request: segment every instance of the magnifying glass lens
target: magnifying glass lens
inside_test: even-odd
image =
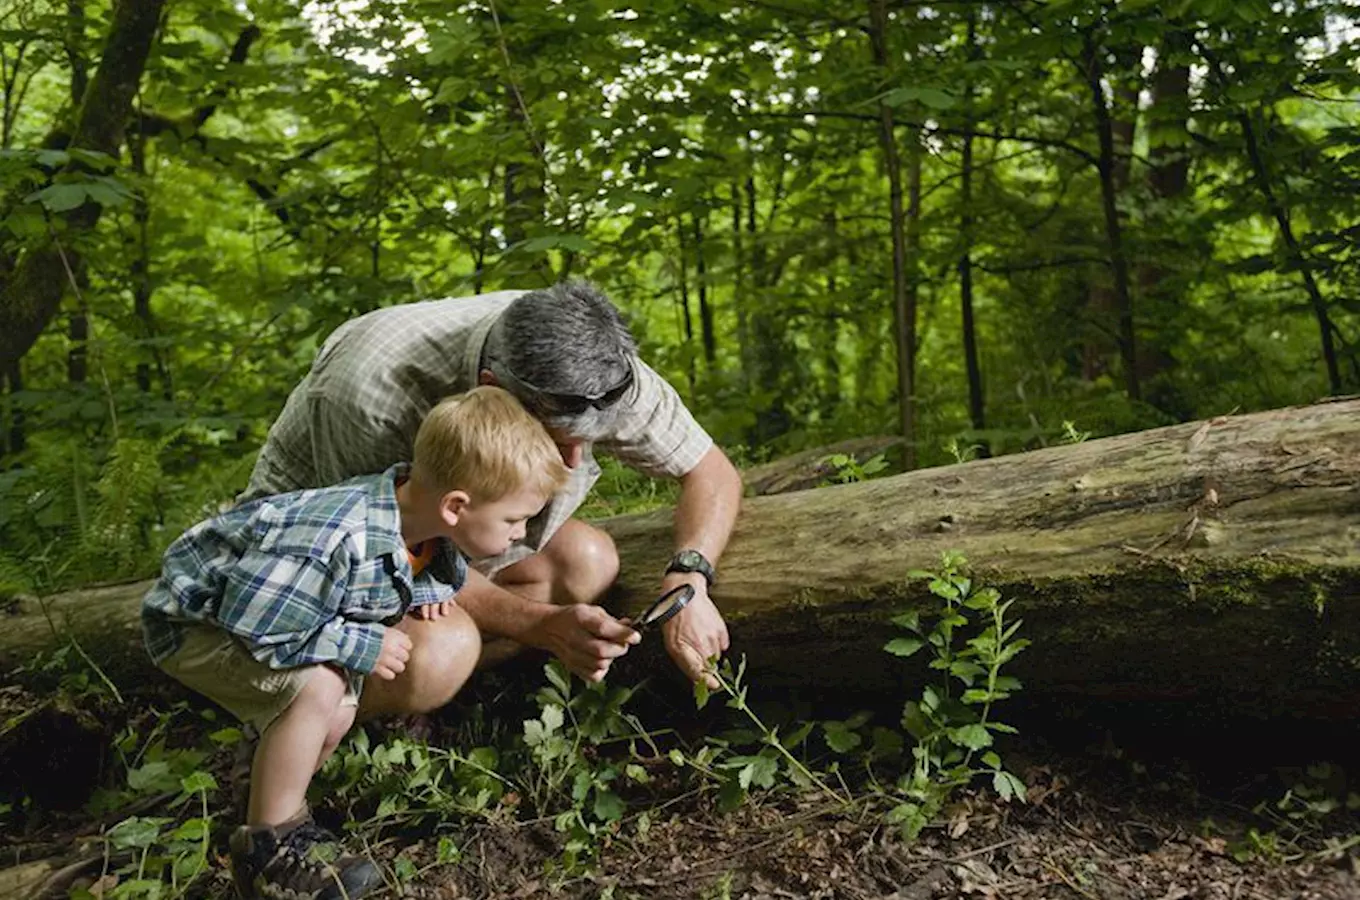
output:
[[[695,595],[695,590],[692,585],[684,584],[665,593],[646,610],[638,619],[637,627],[644,628],[651,625],[663,623],[671,618],[683,609]]]

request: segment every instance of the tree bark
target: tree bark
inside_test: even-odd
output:
[[[915,467],[915,328],[916,308],[908,289],[906,214],[904,210],[900,157],[896,140],[893,110],[887,103],[879,102],[879,134],[886,172],[889,180],[892,251],[892,303],[895,343],[897,351],[897,387],[900,431],[904,439],[904,465],[909,468]],[[883,70],[885,82],[889,68],[887,42],[887,9],[885,0],[871,0],[869,33],[874,64]],[[919,157],[914,164],[919,166]]]
[[[1140,384],[1152,404],[1175,415],[1187,405],[1161,376],[1173,372],[1178,362],[1170,347],[1180,335],[1178,326],[1185,303],[1184,271],[1197,252],[1183,242],[1184,227],[1177,227],[1178,216],[1184,214],[1190,164],[1188,128],[1190,112],[1190,68],[1186,55],[1192,35],[1178,28],[1165,34],[1158,48],[1157,67],[1152,79],[1151,105],[1146,112],[1148,127],[1148,156],[1147,185],[1155,201],[1146,212],[1144,248],[1135,270],[1141,309],[1153,325],[1150,340],[1144,340],[1139,347]]]
[[[1024,620],[1020,635],[1034,641],[1013,666],[1030,697],[1060,694],[1215,700],[1352,716],[1360,681],[1360,398],[1211,420],[851,484],[747,499],[712,593],[730,623],[734,654],[747,654],[753,685],[901,693],[922,674],[877,651],[895,633],[889,617],[905,608],[929,609],[931,602],[921,582],[908,580],[908,571],[933,568],[946,549],[964,552],[978,581],[1015,600],[1011,614]],[[147,665],[138,634],[137,605],[149,582],[49,597],[46,612],[59,629],[72,629],[101,663]],[[671,510],[659,510],[600,522],[617,543],[623,566],[613,604],[633,612],[647,600],[671,552]],[[0,636],[0,668],[8,670],[54,638],[36,601],[24,600]],[[658,642],[647,642],[627,665],[663,665]]]
[[[971,80],[964,83],[965,134],[963,138],[960,179],[960,237],[962,248],[958,263],[962,336],[968,387],[970,420],[973,430],[977,431],[981,457],[990,457],[990,442],[980,434],[985,430],[985,405],[977,346],[972,273],[972,252],[974,243],[973,180],[973,135],[971,130],[975,123],[973,104],[973,86]],[[967,16],[967,55],[970,62],[975,62],[978,55],[976,37],[976,14],[970,10]]]
[[[691,215],[694,240],[695,244],[697,293],[704,358],[707,371],[712,372],[716,365],[716,341],[713,309],[708,297],[708,281],[704,242],[703,222],[698,210]]]
[[[158,26],[165,0],[123,0],[115,6],[113,19],[99,64],[85,93],[68,147],[97,151],[116,157],[122,147],[125,126]],[[74,272],[80,268],[79,254],[74,246],[62,246],[55,237],[28,248],[15,260],[0,260],[0,269],[10,275],[0,295],[0,360],[21,359],[55,315],[68,286],[67,263]],[[89,202],[60,216],[69,235],[93,230],[103,210],[97,203]]]
[[[1114,298],[1117,314],[1117,335],[1126,393],[1131,400],[1140,400],[1141,392],[1138,374],[1133,305],[1128,262],[1123,244],[1122,225],[1118,209],[1118,192],[1122,183],[1126,183],[1129,161],[1127,155],[1134,128],[1131,117],[1124,122],[1121,129],[1115,121],[1104,95],[1104,68],[1100,59],[1104,50],[1093,34],[1087,31],[1082,58],[1083,74],[1090,95],[1100,149],[1097,166],[1101,190],[1102,210],[1113,283]],[[1117,153],[1117,144],[1122,145],[1123,154]]]

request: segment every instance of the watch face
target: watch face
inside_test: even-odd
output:
[[[692,550],[685,550],[677,554],[675,561],[678,565],[692,571],[701,568],[705,561],[703,557],[699,552]]]

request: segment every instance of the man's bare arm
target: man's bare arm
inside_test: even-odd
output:
[[[681,479],[681,490],[675,513],[674,526],[674,549],[694,549],[702,553],[716,568],[729,539],[738,513],[743,489],[740,475],[722,450],[714,445],[701,459],[698,465]],[[730,644],[726,624],[709,596],[707,582],[700,573],[669,573],[663,581],[663,590],[685,583],[695,586],[696,596],[682,613],[665,626],[667,650],[678,665],[694,682],[702,678],[706,661],[725,652]],[[717,686],[709,677],[710,686]]]

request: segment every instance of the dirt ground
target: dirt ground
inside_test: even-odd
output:
[[[987,790],[967,791],[910,845],[869,805],[841,810],[815,794],[761,793],[732,813],[719,813],[713,792],[693,789],[662,799],[644,817],[631,812],[604,841],[598,859],[586,874],[564,874],[557,864],[562,841],[549,822],[496,821],[464,826],[458,832],[462,857],[456,862],[436,862],[437,832],[393,834],[368,850],[394,874],[398,856],[407,860],[404,883],[393,882],[379,897],[508,899],[513,898],[846,898],[852,900],[975,898],[1142,900],[1360,900],[1360,818],[1344,811],[1291,823],[1252,812],[1257,800],[1280,796],[1301,774],[1263,750],[1283,735],[1260,730],[1252,753],[1237,736],[1203,741],[1198,754],[1168,751],[1167,734],[1135,741],[1094,721],[1075,729],[1035,716],[1005,756],[1029,786],[1030,802],[1005,804]],[[106,856],[101,831],[128,815],[175,815],[164,796],[95,817],[80,802],[111,762],[96,740],[85,740],[85,754],[72,752],[80,726],[109,739],[122,725],[105,709],[82,710],[83,722],[52,714],[48,723],[13,722],[38,699],[13,686],[0,691],[0,721],[9,721],[5,735],[27,734],[21,743],[0,747],[11,796],[0,837],[0,897],[67,897],[74,885],[106,897],[116,882],[104,874],[119,862]],[[212,836],[212,876],[195,882],[185,897],[232,897],[226,862],[227,815],[219,815]],[[223,786],[231,782],[232,752],[225,751],[204,760]],[[451,738],[457,725],[439,719],[424,725],[433,744]],[[12,797],[16,783],[36,799],[26,806]],[[1352,746],[1318,747],[1313,755],[1351,753]],[[1223,764],[1235,746],[1235,766]],[[334,816],[323,804],[317,817]]]

